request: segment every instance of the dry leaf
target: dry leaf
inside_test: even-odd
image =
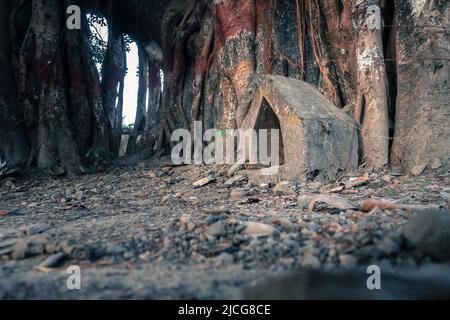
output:
[[[374,209],[377,208],[384,210],[393,210],[397,209],[408,210],[418,210],[435,209],[439,209],[439,206],[430,204],[431,205],[415,205],[401,204],[397,204],[383,200],[377,200],[372,199],[365,201],[362,207],[361,206],[361,211],[368,212],[369,212]]]

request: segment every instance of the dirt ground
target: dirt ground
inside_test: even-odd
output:
[[[257,184],[248,181],[249,170],[240,171],[231,179],[227,175],[228,167],[183,166],[173,167],[163,161],[127,167],[115,167],[105,172],[74,178],[53,178],[17,174],[2,180],[0,191],[0,299],[239,299],[243,289],[302,268],[325,270],[364,268],[375,263],[385,270],[419,270],[430,265],[450,269],[448,264],[411,245],[403,233],[403,226],[417,210],[449,209],[450,179],[447,173],[428,172],[416,177],[388,172],[368,175],[363,170],[348,175],[332,185],[316,182],[300,184],[285,181]],[[68,290],[66,268],[71,265],[81,266],[81,290]],[[57,262],[41,264],[49,257],[60,254]]]

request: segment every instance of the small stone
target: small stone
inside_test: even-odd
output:
[[[341,254],[339,257],[340,265],[346,268],[354,268],[357,264],[357,260],[354,256],[346,254]]]
[[[302,195],[297,198],[297,202],[300,209],[304,210],[308,208],[308,205],[312,199],[312,196]]]
[[[130,251],[128,251],[124,253],[123,256],[125,259],[131,259],[135,257],[135,256],[134,252]]]
[[[292,194],[296,194],[294,190],[292,189],[293,185],[291,182],[287,181],[283,181],[278,183],[277,183],[273,189],[274,192],[277,193],[283,193]]]
[[[384,238],[379,244],[378,242],[377,248],[382,252],[388,255],[390,255],[394,253],[399,251],[399,245],[393,240],[389,238]]]
[[[230,197],[234,199],[238,199],[243,198],[246,196],[246,192],[238,189],[233,189],[230,193]]]
[[[127,251],[124,247],[118,244],[113,244],[111,243],[107,245],[106,250],[107,253],[113,255],[118,255],[122,254]]]
[[[77,191],[74,196],[75,199],[79,201],[83,200],[84,196],[84,192],[82,191]]]
[[[58,267],[65,258],[66,256],[66,254],[62,252],[60,252],[50,256],[38,265],[37,268],[39,270],[41,269],[42,271],[53,268]]]
[[[237,175],[229,179],[224,183],[225,187],[231,187],[247,180],[247,176],[245,175]]]
[[[419,176],[425,171],[426,167],[426,165],[418,165],[414,166],[411,170],[411,174],[414,176]]]
[[[321,266],[321,264],[318,258],[311,254],[306,254],[304,258],[302,259],[301,263],[302,267],[315,269],[319,269]]]
[[[244,233],[254,237],[263,237],[273,235],[276,229],[273,226],[262,223],[254,222],[243,222],[246,227],[244,231]]]
[[[441,192],[440,195],[440,197],[446,200],[446,201],[450,201],[450,193],[448,192]]]
[[[205,221],[205,225],[209,225],[208,226],[219,221],[222,221],[227,219],[228,217],[229,216],[225,214],[223,215],[215,215],[208,217]]]
[[[226,234],[226,230],[224,224],[221,222],[217,222],[207,227],[205,232],[205,236],[211,241],[221,236],[227,235]]]
[[[234,263],[234,256],[228,253],[224,252],[217,257],[221,262],[224,265],[229,265]]]
[[[178,199],[175,195],[171,194],[167,195],[162,198],[162,204],[170,204],[168,205],[174,204],[177,200]]]
[[[431,167],[433,170],[436,170],[442,167],[442,163],[440,159],[438,158],[434,158],[432,162]]]
[[[48,241],[46,238],[38,236],[34,236],[27,239],[17,242],[11,255],[12,260],[19,260],[38,255],[43,254],[45,250],[45,246]]]
[[[52,228],[52,226],[48,224],[41,223],[37,223],[39,224],[36,224],[28,226],[24,226],[18,229],[21,231],[25,233],[26,233],[27,236],[30,236],[42,233]]]
[[[186,229],[187,228],[189,223],[190,223],[192,218],[191,219],[191,215],[185,214],[184,214],[180,217],[180,221],[181,227]]]
[[[288,232],[292,232],[296,231],[297,228],[291,220],[285,217],[283,217],[278,220],[278,221],[280,225],[284,230]]]
[[[244,164],[240,163],[237,163],[235,164],[228,170],[227,175],[230,177],[234,176],[236,173],[244,168]]]
[[[199,188],[207,185],[212,182],[216,180],[216,178],[214,176],[210,175],[210,176],[203,178],[193,183],[193,187],[195,188]]]

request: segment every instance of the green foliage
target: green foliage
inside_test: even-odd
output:
[[[127,125],[125,124],[122,125],[122,131],[130,131],[134,130],[134,124],[132,123],[128,124]]]
[[[108,34],[103,30],[107,30],[108,25],[107,23],[107,19],[90,13],[87,17],[90,29],[91,30],[89,40],[92,55],[94,62],[98,65],[102,65],[106,53],[108,41]]]
[[[105,170],[105,169],[110,163],[112,158],[112,154],[110,152],[103,148],[93,148],[86,154],[86,158],[87,158],[89,164],[88,169],[89,173],[93,173]]]
[[[90,29],[90,34],[89,41],[94,62],[98,65],[102,65],[106,54],[108,43],[108,22],[106,18],[93,14],[89,14],[87,17]],[[125,34],[124,37],[126,52],[130,52],[131,48],[130,46],[133,41],[129,36]]]

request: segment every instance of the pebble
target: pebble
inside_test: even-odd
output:
[[[262,223],[254,222],[243,222],[246,227],[244,231],[244,233],[254,237],[263,237],[273,235],[276,230],[273,226]]]
[[[278,220],[281,226],[285,231],[289,232],[293,232],[297,230],[297,228],[295,224],[289,219],[285,217],[283,217]]]
[[[229,265],[234,263],[234,256],[228,253],[224,252],[222,252],[218,257],[218,258],[224,266],[225,265]]]
[[[431,168],[434,170],[436,170],[442,167],[442,163],[440,159],[439,158],[435,158],[434,160],[433,158],[433,161],[431,165]]]
[[[311,254],[307,254],[302,260],[301,262],[301,266],[306,268],[319,269],[321,266],[321,264],[318,258]]]
[[[354,268],[357,264],[357,260],[354,256],[346,254],[341,254],[339,257],[339,261],[341,266],[347,268]]]
[[[414,166],[411,170],[411,174],[414,176],[419,176],[425,171],[426,167],[426,165],[418,165]]]
[[[304,210],[308,208],[308,205],[312,199],[312,196],[302,195],[297,198],[297,203],[300,209]]]
[[[399,251],[400,247],[399,246],[394,240],[389,238],[385,238],[385,239],[378,243],[377,248],[382,252],[388,255],[390,255],[394,253]]]
[[[448,192],[441,192],[440,195],[440,197],[448,201],[450,201],[450,193]]]
[[[205,232],[206,237],[211,241],[221,236],[225,236],[226,234],[226,229],[223,223],[224,222],[216,222],[208,227]]]
[[[115,244],[111,243],[106,246],[106,252],[109,254],[114,255],[118,255],[122,254],[128,250],[124,248],[124,247],[118,244]]]

